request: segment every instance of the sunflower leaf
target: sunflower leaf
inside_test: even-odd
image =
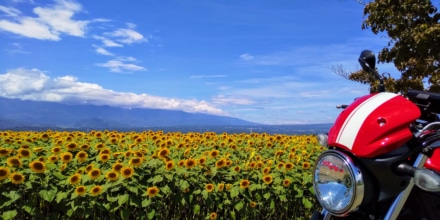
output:
[[[64,199],[67,198],[68,194],[65,192],[61,192],[63,191],[59,192],[58,192],[56,196],[56,202],[59,203]]]
[[[194,208],[194,214],[199,214],[200,212],[200,205],[195,205]]]
[[[147,215],[148,219],[153,219],[155,216],[155,211],[153,208]]]
[[[6,220],[13,219],[17,214],[17,210],[9,210],[11,211],[7,211],[2,214],[2,218]]]
[[[52,202],[56,196],[56,192],[52,190],[41,190],[40,192],[39,190],[39,195],[45,200],[49,202]]]
[[[238,211],[240,211],[243,207],[244,205],[242,201],[241,201],[235,205],[235,209]]]
[[[239,195],[239,191],[237,187],[233,187],[232,189],[231,187],[230,194],[231,198],[237,197]]]
[[[119,206],[121,206],[126,203],[127,203],[129,199],[129,195],[127,194],[122,195],[118,196],[118,202]]]
[[[153,178],[152,183],[155,184],[163,181],[163,176],[161,175],[157,175]]]

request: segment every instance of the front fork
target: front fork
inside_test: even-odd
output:
[[[414,181],[414,177],[411,177],[408,185],[396,198],[393,202],[386,214],[384,218],[384,220],[395,220],[398,216],[407,200],[407,199],[411,192],[415,184]],[[428,158],[429,157],[422,153],[420,153],[416,159],[413,165],[413,167],[420,168],[422,168]],[[325,209],[323,209],[320,214],[320,219],[323,220],[330,220],[332,217],[331,213],[329,212]]]

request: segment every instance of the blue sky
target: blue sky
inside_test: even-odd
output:
[[[150,0],[141,1],[105,0],[82,1],[44,0],[3,0],[0,5],[0,96],[20,99],[118,106],[129,108],[161,108],[230,116],[254,122],[270,124],[332,123],[340,111],[335,108],[336,104],[349,104],[354,98],[368,93],[368,87],[345,79],[331,71],[332,66],[341,65],[348,70],[358,70],[357,58],[363,49],[370,49],[377,53],[387,42],[385,34],[375,35],[369,30],[362,30],[363,6],[353,0],[325,0],[230,1],[172,0],[168,1]],[[378,64],[379,71],[393,73],[397,71],[389,64]]]

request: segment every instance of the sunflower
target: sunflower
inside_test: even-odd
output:
[[[249,204],[251,208],[255,208],[257,205],[258,204],[254,201],[251,201]]]
[[[218,188],[217,188],[219,192],[222,192],[225,186],[225,184],[224,183],[220,183],[219,185],[218,183]]]
[[[263,170],[263,174],[265,175],[269,174],[269,173],[271,169],[270,167],[265,167]]]
[[[217,161],[216,162],[215,167],[219,169],[225,166],[226,164],[226,159],[224,158],[222,158]]]
[[[9,175],[9,178],[13,184],[21,184],[23,183],[25,179],[24,175],[18,172],[14,172]]]
[[[287,170],[290,170],[294,168],[294,164],[292,162],[288,162],[284,164],[284,168]]]
[[[68,152],[65,152],[60,155],[60,159],[65,163],[69,163],[72,159],[73,157],[72,153]]]
[[[137,157],[143,158],[144,157],[144,153],[142,151],[138,150],[136,151],[134,151],[133,154],[134,155]]]
[[[289,179],[284,179],[283,182],[283,186],[287,187],[288,186],[291,184],[291,180]]]
[[[208,192],[212,192],[215,188],[213,184],[209,183],[210,184],[206,184],[205,187],[206,191]]]
[[[158,188],[154,186],[153,187],[149,187],[147,190],[147,194],[150,198],[156,196],[159,192],[160,191],[159,188]]]
[[[240,166],[236,166],[232,169],[236,172],[238,172],[242,169],[241,168]]]
[[[18,156],[21,158],[29,158],[31,155],[31,153],[29,149],[21,147],[18,151]]]
[[[87,144],[84,144],[80,146],[80,150],[85,151],[89,149],[91,147]]]
[[[99,160],[102,162],[107,162],[110,158],[110,154],[99,154]]]
[[[69,183],[72,185],[76,185],[76,184],[80,183],[81,179],[81,175],[77,173],[77,174],[72,175],[69,179]]]
[[[270,175],[266,175],[263,177],[263,181],[265,184],[269,184],[272,183],[273,179],[274,178]]]
[[[189,160],[188,158],[185,162],[185,166],[189,169],[190,169],[196,165],[196,160],[195,160],[191,158]]]
[[[16,167],[20,167],[22,166],[22,162],[21,162],[20,158],[16,157],[10,157],[8,158],[7,159],[7,164],[10,166]]]
[[[0,167],[0,181],[1,181],[8,178],[9,174],[10,174],[10,170],[8,168],[4,167]]]
[[[135,167],[140,167],[142,165],[143,159],[139,157],[134,157],[130,159],[129,164],[133,165]]]
[[[0,148],[0,157],[4,157],[9,156],[11,151],[8,149],[4,148]]]
[[[88,173],[89,177],[92,179],[97,179],[101,174],[101,170],[98,168],[94,168],[89,172]]]
[[[204,157],[202,157],[198,159],[199,166],[200,165],[204,165],[206,161],[206,158]]]
[[[60,168],[60,170],[61,172],[65,170],[67,168],[67,164],[65,163],[63,163]]]
[[[217,213],[216,212],[212,212],[209,217],[211,219],[209,220],[213,220],[217,218]]]
[[[277,169],[280,169],[284,167],[284,163],[283,162],[280,162],[279,164],[278,162]]]
[[[257,167],[257,162],[254,161],[250,163],[249,166],[249,167],[253,169]]]
[[[66,145],[66,149],[69,151],[73,151],[77,149],[78,147],[79,146],[75,143],[70,143]]]
[[[87,173],[91,171],[94,167],[94,165],[93,164],[89,164],[85,169],[85,173],[86,171]]]
[[[102,187],[99,185],[95,185],[97,186],[92,187],[90,191],[90,194],[93,196],[99,196],[97,195],[101,194],[102,190]]]
[[[120,172],[121,168],[125,165],[121,164],[123,163],[117,162],[112,165],[112,170],[115,171]]]
[[[232,184],[226,184],[225,186],[226,190],[230,190],[232,188]]]
[[[100,143],[95,146],[95,147],[98,151],[106,147],[105,146],[103,143]]]
[[[122,167],[120,173],[121,171],[121,175],[125,178],[129,178],[132,177],[134,173],[134,169],[130,167]]]
[[[303,162],[302,167],[304,169],[309,169],[311,166],[312,165],[308,162]]]
[[[250,181],[246,179],[242,180],[240,182],[240,187],[243,189],[245,189],[249,187],[250,185]]]
[[[77,153],[75,157],[77,160],[77,161],[81,163],[85,161],[88,157],[88,156],[87,152],[83,151],[81,151]]]
[[[217,157],[219,155],[219,151],[218,150],[214,150],[210,152],[210,157],[213,158]]]
[[[52,153],[56,154],[60,153],[62,149],[60,148],[62,147],[60,147],[56,146],[58,147],[53,147],[51,150]]]
[[[80,196],[84,195],[86,192],[86,187],[84,186],[77,186],[75,190],[75,194],[79,195]]]
[[[170,151],[169,149],[165,147],[166,148],[162,148],[158,153],[158,157],[161,158],[167,157],[169,155]]]
[[[43,162],[38,161],[34,161],[30,163],[29,166],[33,172],[38,173],[44,173],[45,169],[45,163]]]
[[[110,149],[108,148],[104,148],[100,150],[99,154],[111,154],[112,153]]]
[[[184,166],[186,161],[184,160],[180,160],[178,163],[179,168],[180,167]]]
[[[109,171],[111,172],[107,172],[106,175],[106,179],[110,180],[111,181],[116,181],[119,177],[119,175],[117,171]]]
[[[166,169],[168,170],[172,170],[174,167],[174,163],[171,159],[170,161],[167,161],[166,164]]]

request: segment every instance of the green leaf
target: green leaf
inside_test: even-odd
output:
[[[134,185],[128,184],[127,183],[126,188],[127,190],[136,194],[138,194],[138,187]]]
[[[142,207],[144,208],[150,205],[151,204],[151,200],[147,199],[144,199],[142,202]]]
[[[167,195],[168,194],[172,194],[172,189],[171,191],[170,187],[167,186],[169,185],[166,185],[162,187],[161,186],[160,191],[161,193]]]
[[[180,181],[179,185],[181,190],[184,190],[190,187],[190,183],[189,185],[188,181],[184,180],[180,180]]]
[[[153,219],[155,216],[155,211],[153,208],[150,212],[149,211],[147,215],[148,219]]]
[[[200,205],[195,205],[194,208],[193,212],[194,210],[194,214],[199,214],[200,210]]]
[[[107,194],[107,201],[112,202],[114,202],[118,200],[118,199],[117,195],[116,197],[111,197],[110,194]]]
[[[241,201],[235,205],[235,209],[238,211],[240,211],[243,207],[244,205],[242,201]]]
[[[230,194],[231,198],[234,198],[238,196],[239,194],[239,188],[237,187],[233,187],[232,189],[231,187]]]
[[[310,200],[304,197],[302,198],[302,202],[305,208],[310,209],[313,205]]]
[[[35,215],[35,211],[36,207],[31,206],[27,205],[23,205],[22,208],[24,210],[31,215]]]
[[[208,194],[210,194],[205,190],[203,190],[202,193],[203,200],[204,198],[206,200],[208,198]]]
[[[60,191],[60,192],[57,193],[56,198],[56,202],[59,203],[64,199],[67,198],[68,194],[65,192]]]
[[[55,172],[51,174],[53,175],[59,179],[60,180],[64,180],[68,178],[66,176],[59,172]]]
[[[39,194],[45,201],[52,202],[56,196],[56,192],[53,190],[43,190],[39,191]]]
[[[157,175],[152,179],[152,183],[155,184],[163,181],[163,176],[161,175]]]
[[[118,196],[118,202],[119,206],[121,206],[127,202],[128,202],[129,199],[129,195],[127,194],[122,195]]]
[[[11,210],[9,211],[3,212],[2,217],[4,220],[7,220],[12,219],[17,215],[17,211],[15,210]]]
[[[268,199],[271,197],[271,193],[269,192],[268,192],[264,194],[263,197],[263,198]]]

